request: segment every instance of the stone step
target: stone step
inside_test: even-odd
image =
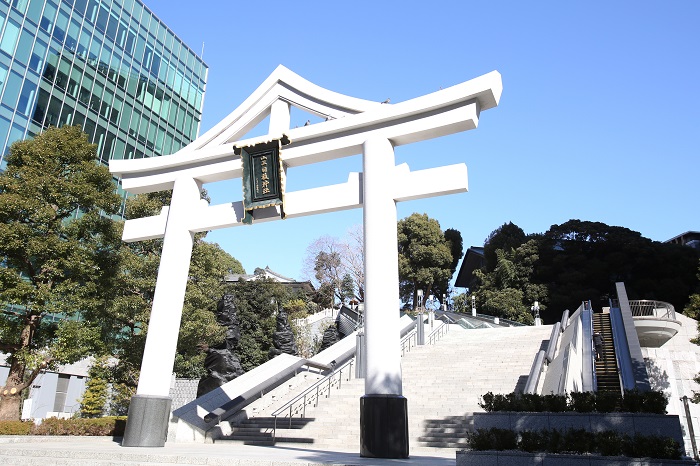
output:
[[[408,400],[409,430],[412,455],[420,451],[429,452],[447,448],[457,449],[466,447],[466,436],[472,427],[471,420],[458,414],[481,411],[478,405],[481,395],[489,391],[496,393],[510,393],[527,378],[534,357],[543,342],[549,338],[551,327],[539,327],[500,329],[464,330],[453,326],[438,344],[411,348],[402,359],[402,377],[404,393]],[[307,418],[314,419],[299,428],[289,430],[281,429],[279,417],[276,441],[291,445],[308,445],[309,440],[313,441],[314,448],[343,448],[359,444],[359,399],[364,393],[364,379],[343,379],[340,388],[333,387],[329,397],[322,396],[318,401],[318,407],[308,403],[305,410]],[[255,429],[244,428],[245,438],[241,440],[226,439],[221,441],[258,442],[271,442],[270,436],[252,439]],[[264,416],[272,410],[268,408],[257,413]],[[285,398],[290,399],[297,394],[290,392]],[[282,406],[285,400],[279,400],[275,405]],[[269,426],[269,421],[254,425]],[[467,359],[456,355],[468,355]],[[235,427],[233,435],[239,433]]]

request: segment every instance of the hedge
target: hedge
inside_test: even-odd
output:
[[[492,428],[479,430],[466,436],[471,449],[480,451],[489,450],[519,450],[529,452],[591,454],[598,454],[606,456],[644,457],[662,459],[681,459],[683,452],[680,445],[674,438],[651,435],[647,436],[638,434],[631,436],[613,431],[590,432],[580,429],[571,429],[564,431],[555,430],[523,431],[519,435],[514,431],[507,429]]]
[[[126,423],[126,416],[110,417],[84,419],[80,418],[76,419],[64,419],[50,418],[44,419],[40,425],[36,425],[31,421],[0,421],[0,435],[64,435],[87,436],[123,436]]]
[[[642,391],[636,390],[625,390],[622,396],[610,393],[598,392],[574,392],[562,395],[545,395],[512,393],[504,395],[490,392],[482,395],[479,406],[487,412],[509,411],[516,412],[593,412],[604,413],[615,412],[665,414],[668,401],[663,393],[659,391]]]

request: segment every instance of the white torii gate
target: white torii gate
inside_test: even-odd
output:
[[[406,164],[395,166],[394,147],[476,128],[480,112],[497,106],[502,90],[501,75],[495,71],[444,90],[396,104],[384,104],[348,97],[317,86],[280,65],[238,108],[198,139],[172,155],[143,159],[110,161],[110,171],[121,178],[123,189],[134,194],[173,189],[171,203],[156,216],[127,220],[122,239],[127,242],[164,237],[163,248],[137,393],[132,399],[130,413],[139,411],[139,425],[128,421],[124,446],[164,446],[170,409],[169,389],[195,232],[252,223],[363,207],[365,271],[365,327],[367,360],[364,396],[361,400],[361,455],[398,458],[408,457],[407,401],[402,395],[400,355],[397,232],[396,202],[467,191],[467,168],[464,163],[411,172]],[[281,204],[252,209],[241,200],[213,206],[199,197],[202,184],[244,176],[243,152],[273,141],[283,145],[280,151]],[[362,153],[363,173],[350,173],[347,183],[284,193],[286,169]],[[290,105],[323,117],[327,121],[290,130]],[[238,139],[270,115],[268,135],[244,140]]]

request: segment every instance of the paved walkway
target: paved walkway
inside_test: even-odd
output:
[[[452,466],[456,463],[454,450],[436,453],[429,456],[412,456],[406,460],[362,458],[356,451],[324,451],[305,448],[277,446],[273,447],[261,447],[232,444],[167,444],[162,448],[136,448],[122,447],[118,441],[108,437],[52,437],[2,436],[0,441],[0,464],[15,466],[35,466],[68,465],[72,466],[163,465],[264,466],[332,465],[336,466],[389,465]]]

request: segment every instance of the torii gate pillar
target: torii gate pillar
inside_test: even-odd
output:
[[[395,170],[394,150],[390,140],[379,137],[366,140],[363,145],[364,251],[365,277],[365,333],[367,356],[367,368],[365,380],[365,395],[360,399],[361,457],[407,458],[409,454],[407,399],[402,396],[399,314],[396,310],[399,303],[397,239],[397,213],[391,176],[386,176]]]

